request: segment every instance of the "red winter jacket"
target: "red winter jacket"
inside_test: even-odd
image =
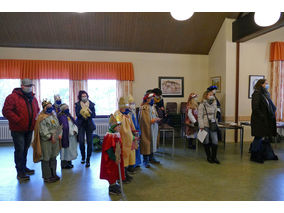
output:
[[[9,123],[9,127],[11,131],[30,131],[34,130],[34,129],[36,118],[40,110],[39,108],[37,99],[35,98],[33,93],[33,99],[31,103],[30,103],[28,99],[23,93],[21,89],[22,88],[15,88],[12,93],[6,98],[2,112],[3,116],[8,119]]]

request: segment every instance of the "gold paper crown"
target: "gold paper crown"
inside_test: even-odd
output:
[[[134,103],[134,99],[132,95],[129,95],[128,98],[128,103]]]
[[[128,107],[128,103],[124,97],[121,97],[119,100],[118,104],[119,108]]]
[[[54,97],[54,101],[59,100],[61,100],[61,98],[59,94],[55,94]]]
[[[112,126],[121,124],[121,120],[120,116],[116,115],[115,117],[113,114],[111,114],[109,120],[109,124],[111,128]]]
[[[49,100],[45,99],[43,99],[42,104],[43,110],[48,104],[52,104]]]

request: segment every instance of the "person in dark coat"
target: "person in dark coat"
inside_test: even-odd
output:
[[[27,160],[27,156],[28,150],[30,146],[32,138],[32,133],[34,129],[36,118],[40,110],[38,104],[38,102],[34,95],[32,91],[32,80],[28,79],[21,79],[21,88],[15,88],[12,93],[5,100],[4,106],[2,110],[3,115],[9,122],[9,126],[13,140],[15,149],[14,156],[14,160],[16,165],[17,175],[17,179],[21,181],[29,180],[30,179],[28,175],[34,174],[34,170],[27,168],[26,164]]]
[[[277,133],[276,128],[276,115],[275,117],[276,108],[271,100],[270,95],[268,91],[269,87],[268,83],[266,79],[259,79],[254,88],[255,90],[252,96],[252,100],[251,107],[252,105],[251,124],[251,135],[255,137],[252,143],[250,148],[251,156],[251,160],[256,162],[263,163],[264,161],[269,159],[278,160],[278,157],[274,153],[271,147],[270,143],[274,135],[275,137]],[[267,153],[270,152],[271,154]]]
[[[89,100],[89,97],[86,91],[80,90],[78,96],[79,101],[75,104],[75,110],[77,119],[76,121],[78,128],[79,133],[78,134],[79,141],[81,154],[82,158],[81,162],[83,165],[86,161],[86,167],[90,167],[90,159],[92,152],[92,138],[93,132],[96,128],[93,118],[95,118],[96,115],[95,110],[95,104]],[[86,133],[87,143],[87,157],[86,159],[85,150],[85,135]]]

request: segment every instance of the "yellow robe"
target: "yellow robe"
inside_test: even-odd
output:
[[[133,150],[131,150],[133,139],[133,135],[132,131],[135,131],[135,128],[131,118],[127,115],[122,114],[118,109],[114,114],[115,118],[118,115],[121,121],[121,127],[120,134],[122,142],[123,158],[124,163],[124,167],[128,167],[130,165],[135,165],[135,149]]]

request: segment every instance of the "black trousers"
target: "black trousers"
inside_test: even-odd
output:
[[[85,136],[86,134],[87,142],[87,161],[89,161],[92,153],[92,146],[93,132],[89,132],[84,126],[80,126],[82,127],[79,127],[79,135],[78,133],[80,148],[82,159],[85,159],[86,155],[85,154]]]

